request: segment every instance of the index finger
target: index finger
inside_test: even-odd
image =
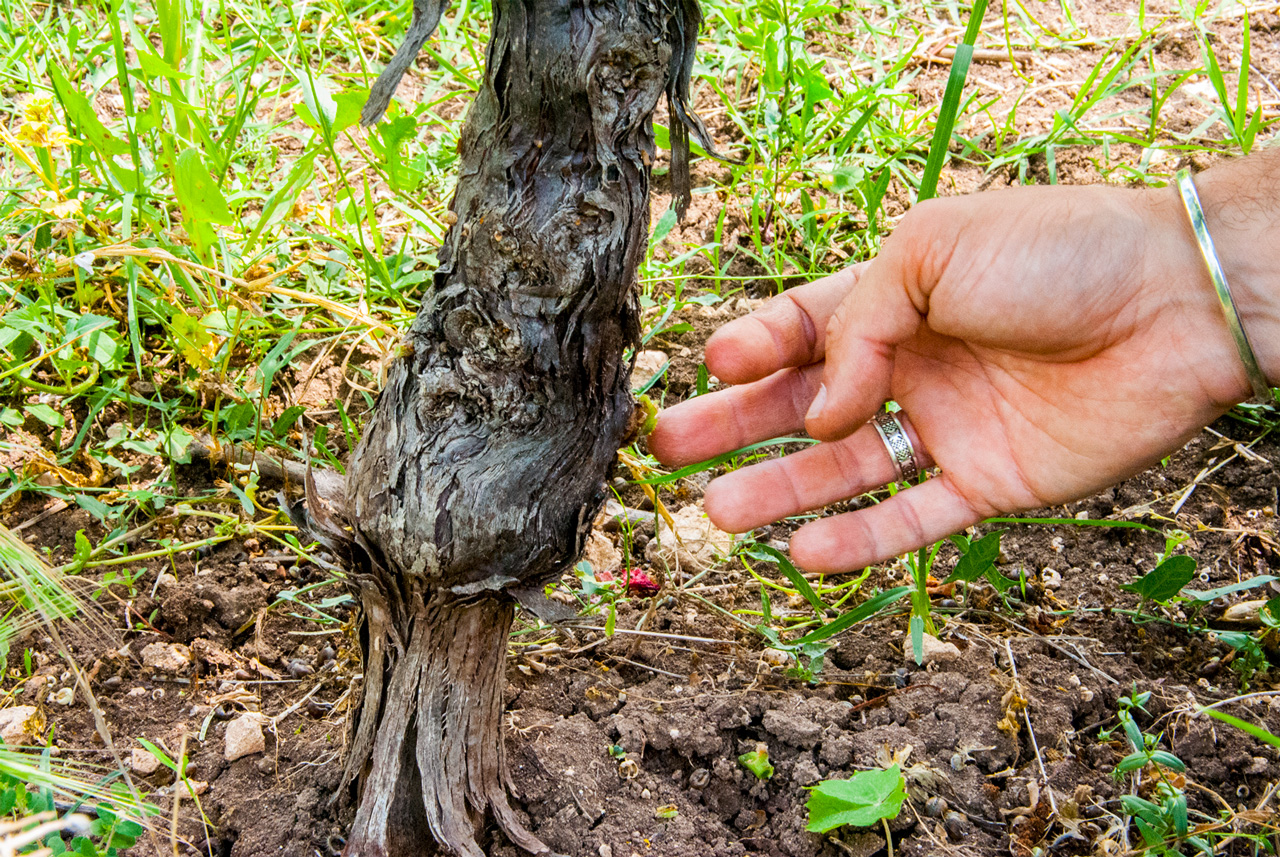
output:
[[[706,345],[706,365],[712,374],[729,384],[740,384],[758,380],[785,368],[808,365],[824,359],[827,323],[869,263],[864,262],[813,282],[787,290],[751,314],[727,324],[711,336]]]
[[[663,464],[678,466],[699,462],[720,454],[741,448],[751,443],[790,433],[802,428],[804,415],[811,403],[821,377],[821,364],[776,373],[764,380],[693,398],[661,412],[648,441],[649,449]]]

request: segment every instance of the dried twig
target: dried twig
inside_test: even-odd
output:
[[[1023,707],[1022,712],[1035,754],[1041,777],[1055,817],[1059,814],[1054,792],[1050,784],[1047,772],[1034,730],[1029,717],[1029,707]],[[1015,682],[1019,682],[1016,663],[1010,641],[1005,639],[1005,648],[1009,658],[1010,668]]]
[[[629,665],[683,681],[687,680],[688,676],[681,675],[655,667],[618,655],[611,655],[607,656],[616,661]]]
[[[1026,65],[1035,59],[1035,55],[1032,51],[1022,50],[986,49],[979,48],[973,50],[971,60],[975,63],[992,64],[997,65],[1009,63],[1020,65]],[[927,64],[931,63],[950,64],[954,60],[955,52],[954,46],[941,49],[935,55],[922,56],[915,60],[917,64]]]
[[[69,503],[64,500],[57,500],[51,504],[48,508],[29,519],[11,528],[11,531],[16,533],[26,528],[34,525],[56,514],[69,508]]]
[[[1094,666],[1081,655],[1070,651],[1054,642],[1050,639],[994,611],[981,611],[986,615],[992,616],[997,618],[1014,628],[1026,634],[1035,638],[1113,684],[1120,685],[1119,681],[1100,669]]]

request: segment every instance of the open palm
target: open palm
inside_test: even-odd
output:
[[[662,414],[649,445],[659,459],[674,466],[805,428],[822,443],[798,453],[735,471],[709,485],[704,506],[714,522],[731,531],[742,531],[865,492],[897,478],[894,466],[869,420],[889,399],[901,405],[922,465],[937,464],[940,474],[877,505],[809,523],[790,542],[796,562],[813,571],[855,569],[927,544],[989,516],[1078,499],[1133,473],[1180,446],[1233,403],[1248,396],[1248,383],[1172,192],[1081,188],[1030,188],[927,203],[904,219],[877,259],[787,293],[717,332],[707,344],[707,366],[718,378],[739,386],[678,405]]]

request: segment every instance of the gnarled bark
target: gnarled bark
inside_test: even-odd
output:
[[[351,555],[365,609],[365,684],[346,775],[364,786],[347,854],[403,857],[425,852],[423,827],[449,852],[481,857],[476,838],[489,817],[519,846],[535,854],[548,849],[518,822],[506,799],[500,726],[505,648],[515,596],[537,592],[577,557],[603,497],[604,478],[629,428],[634,405],[623,350],[638,339],[636,272],[647,245],[649,173],[654,154],[651,116],[665,93],[671,105],[676,189],[687,203],[688,133],[706,139],[685,103],[699,17],[696,0],[496,0],[486,74],[461,138],[461,174],[451,209],[457,218],[440,251],[440,266],[348,469],[347,518],[352,527]],[[399,73],[392,67],[375,86],[366,118],[376,120]],[[415,18],[438,18],[444,0],[415,0]],[[340,539],[335,522],[318,520],[316,528]],[[417,20],[409,41],[426,39]]]

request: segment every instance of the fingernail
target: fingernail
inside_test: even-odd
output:
[[[821,384],[817,393],[805,417],[806,421],[814,420],[820,417],[822,411],[825,406],[827,395],[827,391],[825,384]]]

